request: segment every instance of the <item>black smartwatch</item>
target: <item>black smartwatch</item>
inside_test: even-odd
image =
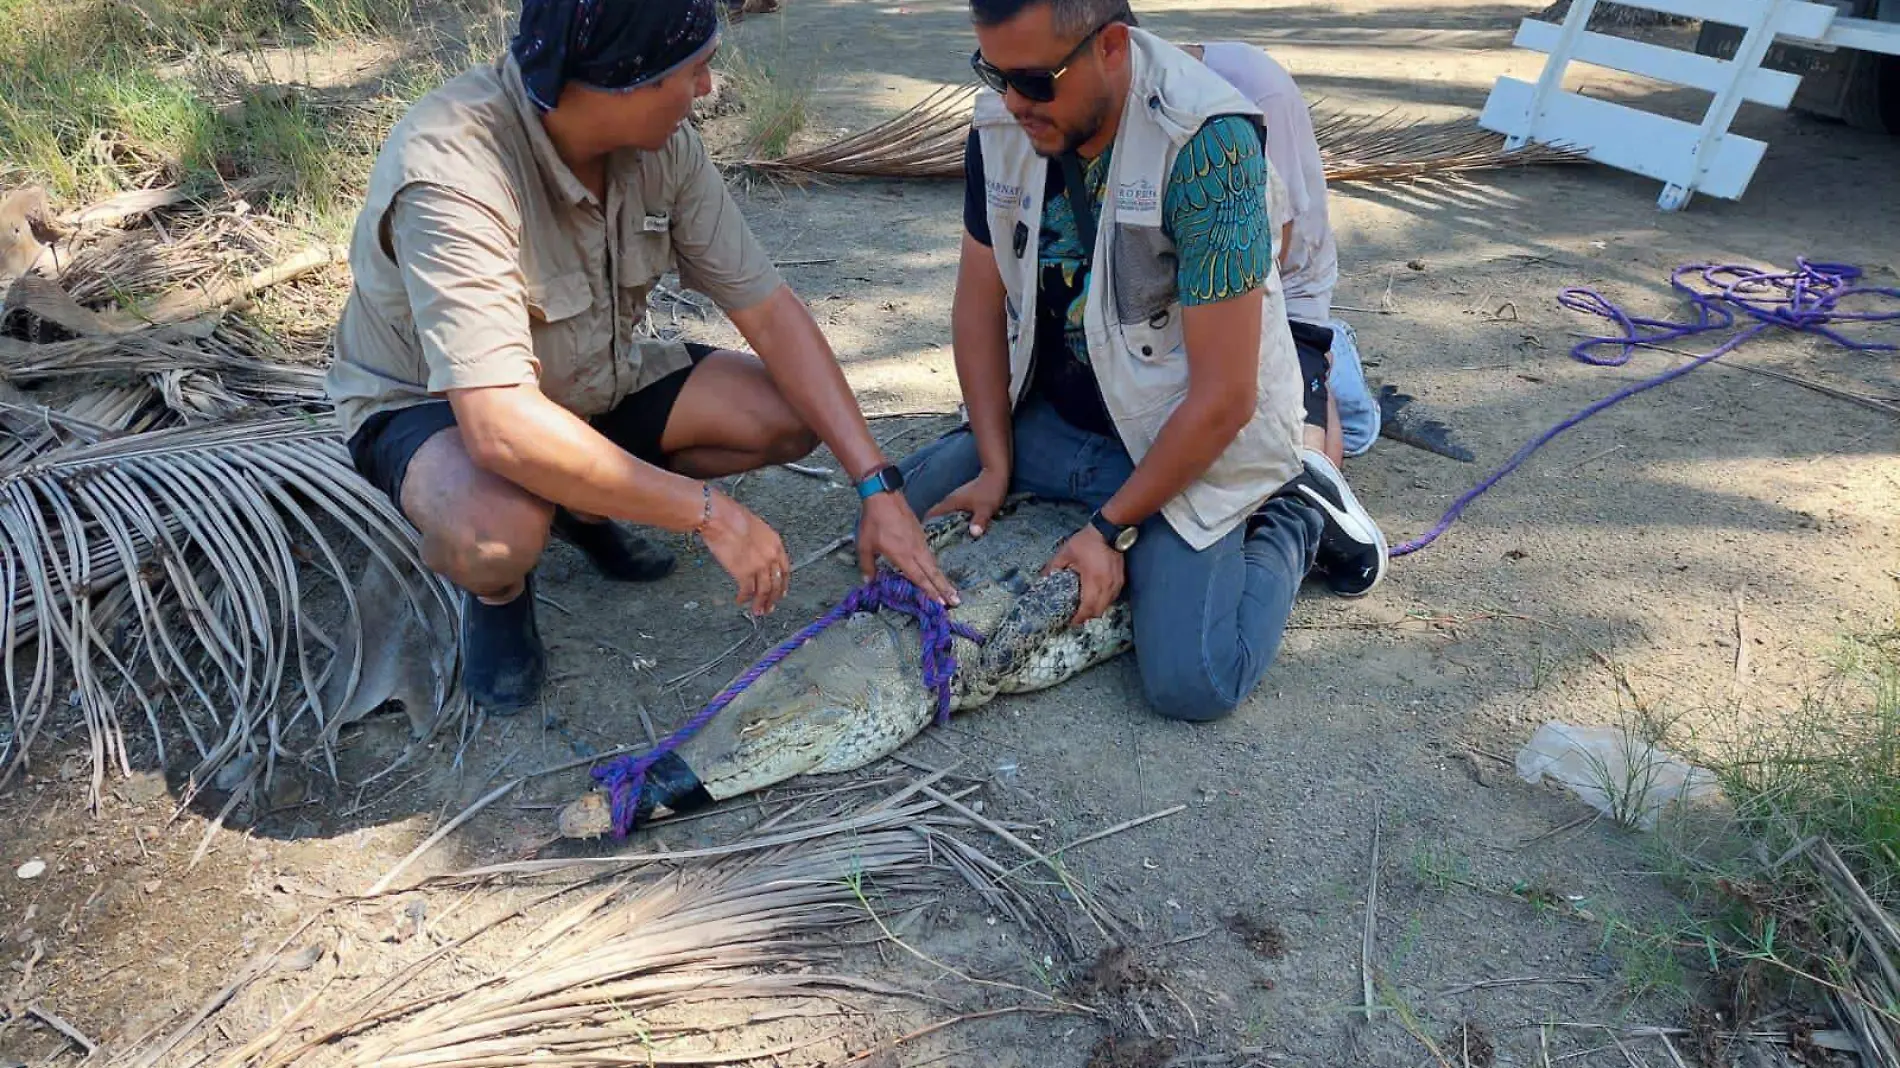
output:
[[[896,465],[888,464],[856,484],[856,491],[860,500],[866,500],[880,492],[895,492],[902,489],[904,481],[901,471]]]
[[[1139,530],[1138,526],[1119,526],[1108,520],[1099,509],[1091,514],[1089,522],[1103,537],[1111,548],[1120,553],[1126,553],[1137,541]]]

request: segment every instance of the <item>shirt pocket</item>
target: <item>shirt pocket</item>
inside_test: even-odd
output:
[[[621,212],[613,249],[616,283],[621,289],[650,288],[673,268],[672,220],[667,214],[641,211],[636,204],[629,204]]]
[[[592,414],[612,403],[613,369],[608,361],[606,340],[593,337],[597,316],[590,313],[594,302],[586,276],[579,271],[528,277],[525,283],[526,301],[534,353],[541,366],[539,386],[543,394],[556,403],[580,414]]]
[[[651,315],[650,301],[652,291],[673,268],[673,245],[670,220],[665,215],[649,215],[630,206],[623,212],[614,241],[614,310],[617,345],[616,359],[623,373],[637,381],[642,378],[639,344],[647,335],[643,325]]]
[[[529,277],[526,282],[526,301],[531,321],[536,325],[556,325],[571,319],[587,309],[592,300],[586,278],[578,271],[539,277]]]

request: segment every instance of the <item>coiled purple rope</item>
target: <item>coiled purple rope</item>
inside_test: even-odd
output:
[[[642,755],[624,755],[591,770],[593,779],[609,791],[614,835],[621,838],[630,832],[647,771],[660,759],[693,737],[746,689],[806,642],[852,613],[889,608],[913,617],[919,624],[922,647],[921,665],[924,685],[936,693],[938,724],[948,722],[951,696],[950,684],[958,667],[952,639],[959,636],[981,645],[986,639],[974,629],[950,619],[944,606],[927,597],[903,575],[882,568],[875,578],[853,590],[842,602],[777,646],[711,700],[685,724]]]
[[[1636,349],[1735,326],[1738,312],[1755,322],[1705,355],[1617,391],[1585,407],[1525,444],[1503,465],[1458,498],[1427,533],[1390,549],[1393,558],[1416,552],[1439,538],[1470,504],[1522,464],[1534,452],[1565,431],[1627,398],[1674,380],[1725,355],[1772,328],[1819,335],[1852,352],[1896,351],[1893,345],[1856,341],[1830,329],[1830,323],[1900,321],[1900,312],[1843,311],[1837,305],[1846,298],[1874,294],[1900,299],[1900,289],[1854,285],[1864,272],[1853,265],[1812,262],[1797,257],[1795,270],[1783,272],[1738,265],[1687,264],[1676,268],[1670,284],[1689,300],[1694,318],[1683,323],[1632,316],[1592,289],[1570,286],[1557,297],[1564,307],[1610,319],[1623,333],[1589,338],[1573,347],[1571,357],[1596,366],[1620,366],[1628,362]],[[1594,350],[1606,346],[1618,346],[1615,355],[1599,356]],[[1696,277],[1705,289],[1684,280]]]

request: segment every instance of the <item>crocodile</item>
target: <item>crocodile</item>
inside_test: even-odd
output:
[[[895,612],[854,613],[813,638],[760,677],[701,731],[649,769],[635,805],[635,828],[659,816],[689,812],[802,775],[838,773],[862,768],[896,751],[925,727],[936,712],[936,697],[923,683],[921,644],[915,620]],[[967,512],[928,520],[925,532],[942,568],[959,590],[961,603],[946,615],[987,638],[980,646],[960,636],[953,643],[957,666],[951,680],[951,712],[973,710],[1004,694],[1020,694],[1050,688],[1129,649],[1133,631],[1125,599],[1079,628],[1069,625],[1080,599],[1079,579],[1067,570],[1040,577],[1039,571],[1066,538],[1087,523],[1089,511],[1075,502],[1013,498],[980,538],[969,537]],[[1471,455],[1441,421],[1407,395],[1385,385],[1377,396],[1383,412],[1381,436],[1467,462]],[[595,838],[612,830],[611,799],[597,788],[560,809],[556,825],[563,838]]]
[[[634,811],[636,828],[658,816],[688,812],[802,775],[848,772],[889,756],[923,729],[937,712],[937,697],[924,684],[917,622],[897,612],[858,612],[825,629],[757,679],[703,729],[649,769]],[[1132,626],[1125,598],[1082,626],[1070,625],[1080,599],[1079,581],[1071,570],[1039,575],[1064,540],[1087,523],[1089,511],[1079,504],[1022,497],[1010,500],[979,539],[968,536],[968,513],[954,513],[928,520],[925,532],[944,572],[958,588],[960,603],[945,614],[986,637],[982,644],[954,637],[956,668],[950,683],[950,711],[978,709],[998,696],[1050,688],[1123,653],[1132,645]],[[556,821],[563,838],[594,838],[611,831],[611,798],[598,787],[562,808]]]

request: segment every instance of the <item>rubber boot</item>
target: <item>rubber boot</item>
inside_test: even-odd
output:
[[[612,580],[626,582],[650,582],[665,577],[675,566],[675,555],[649,539],[635,533],[615,521],[583,522],[565,508],[557,508],[551,527],[554,536],[573,545],[582,552],[601,574]]]
[[[488,604],[464,590],[463,653],[463,683],[471,700],[485,712],[495,716],[512,716],[534,705],[540,697],[546,674],[546,652],[538,634],[535,617],[533,573],[525,578],[521,594],[503,605]]]

